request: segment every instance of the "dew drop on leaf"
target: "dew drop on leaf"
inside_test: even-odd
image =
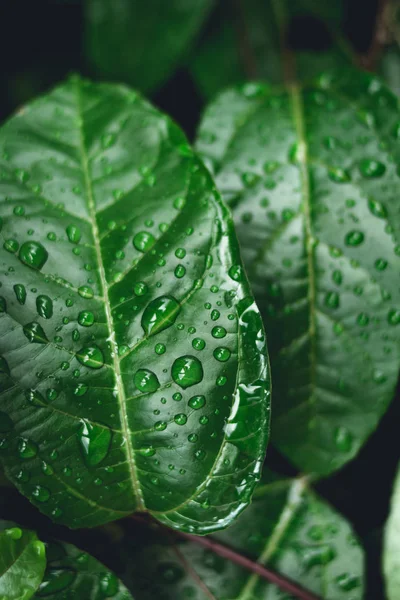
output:
[[[206,404],[206,400],[204,396],[202,395],[198,395],[190,398],[188,402],[189,407],[195,410],[197,410],[201,408]]]
[[[21,284],[15,284],[13,287],[16,298],[19,303],[19,304],[24,305],[26,301],[27,294],[25,286]]]
[[[335,431],[335,444],[338,449],[343,452],[348,452],[352,449],[353,437],[349,430],[343,426],[339,426]]]
[[[386,170],[386,166],[381,162],[371,159],[364,159],[360,161],[359,166],[360,172],[364,177],[369,178],[376,178],[380,177],[384,174]]]
[[[192,347],[196,350],[200,351],[204,349],[206,345],[206,342],[201,338],[194,338],[192,341]]]
[[[20,438],[17,445],[17,449],[19,457],[23,459],[28,459],[33,458],[37,455],[38,449],[37,445],[32,441],[25,438]]]
[[[39,597],[54,595],[69,587],[73,582],[76,576],[76,572],[72,569],[58,568],[47,568],[45,574],[44,579],[40,585],[38,593]]]
[[[85,419],[81,419],[81,426],[78,434],[78,438],[85,464],[90,467],[98,465],[105,459],[109,452],[112,436],[111,430],[106,426],[102,426],[98,424],[91,423]]]
[[[223,338],[225,337],[227,333],[225,328],[220,326],[215,326],[212,330],[212,335],[213,337],[218,339]]]
[[[50,491],[45,487],[40,485],[37,485],[33,488],[32,493],[32,497],[37,501],[42,503],[48,501],[51,495]]]
[[[46,319],[50,319],[53,315],[53,304],[51,299],[46,295],[39,295],[36,300],[36,306],[38,314],[42,317]]]
[[[102,351],[96,346],[91,346],[82,348],[76,355],[77,360],[83,365],[95,369],[100,369],[104,364],[104,359]]]
[[[81,311],[78,316],[78,322],[81,326],[88,327],[92,326],[94,322],[95,318],[93,313],[89,311]]]
[[[369,199],[368,202],[368,206],[371,213],[375,216],[379,218],[385,219],[387,216],[387,211],[385,206],[380,202],[374,199]]]
[[[48,340],[43,329],[40,324],[36,322],[32,322],[27,324],[23,326],[23,331],[29,342],[33,343],[37,343],[44,344],[48,343]]]
[[[78,292],[81,297],[87,299],[92,299],[94,295],[93,289],[89,286],[81,286],[78,288]]]
[[[72,243],[76,244],[80,241],[81,237],[81,232],[79,228],[73,225],[69,225],[66,229],[67,237],[68,235],[68,240]]]
[[[388,323],[391,325],[396,325],[400,324],[400,310],[395,309],[391,309],[388,314]]]
[[[203,378],[203,368],[201,362],[193,356],[188,355],[177,358],[174,362],[171,371],[172,378],[180,387],[185,388],[192,386],[201,382]]]
[[[22,244],[19,253],[19,257],[22,262],[28,266],[34,269],[39,270],[43,267],[46,262],[48,258],[48,253],[46,249],[38,242],[33,241],[29,241]]]
[[[156,241],[153,235],[148,232],[144,231],[136,234],[133,239],[133,244],[135,248],[139,251],[144,253],[150,250]]]
[[[181,425],[181,426],[186,424],[187,422],[187,416],[183,413],[179,413],[174,416],[174,420],[176,424]]]
[[[134,383],[137,388],[141,391],[147,393],[151,393],[156,391],[160,386],[157,376],[151,371],[147,369],[139,369],[135,374],[134,379]]]
[[[346,245],[351,246],[357,246],[364,242],[364,235],[361,231],[355,230],[353,230],[346,235],[345,240]]]
[[[231,354],[230,350],[228,348],[224,347],[219,347],[214,350],[213,354],[216,359],[221,362],[225,362],[230,358]]]
[[[145,309],[142,316],[141,324],[144,331],[147,336],[157,333],[171,326],[175,321],[181,309],[181,307],[177,300],[171,296],[161,296],[150,302]]]

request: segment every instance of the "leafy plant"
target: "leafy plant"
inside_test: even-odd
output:
[[[363,2],[363,20],[356,1],[276,0],[166,1],[88,0],[43,5],[54,38],[52,42],[31,25],[43,22],[40,0],[18,25],[18,37],[26,43],[22,67],[10,56],[9,74],[0,75],[4,123],[0,128],[0,586],[0,600],[52,598],[62,600],[354,600],[398,599],[399,475],[395,480],[389,517],[383,531],[392,480],[399,461],[396,387],[400,363],[400,204],[400,114],[396,75],[398,68],[398,0]],[[56,33],[54,14],[71,31],[68,42]],[[12,38],[13,8],[9,8],[4,35]],[[270,433],[271,376],[273,385],[271,447],[265,459]],[[136,90],[152,93],[152,104]],[[100,76],[116,83],[96,83]]]

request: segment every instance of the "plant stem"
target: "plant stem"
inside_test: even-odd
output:
[[[257,67],[251,44],[249,39],[243,5],[242,4],[242,0],[234,0],[234,7],[236,15],[235,23],[237,32],[239,51],[245,74],[248,80],[255,79],[257,76]]]
[[[299,600],[324,600],[323,598],[304,588],[288,577],[266,567],[261,564],[250,559],[230,548],[218,542],[211,537],[199,536],[169,529],[153,520],[148,519],[145,514],[133,514],[131,518],[140,523],[150,526],[155,526],[172,541],[177,538],[184,539],[207,549],[241,567],[257,575],[266,581],[277,586],[283,591],[293,595]]]
[[[387,25],[386,21],[389,17],[389,0],[378,0],[377,10],[374,30],[369,48],[366,54],[361,56],[359,61],[361,67],[371,72],[375,71],[383,49],[386,43],[386,33]]]
[[[235,564],[254,573],[268,582],[276,585],[282,590],[295,596],[300,600],[324,600],[312,592],[303,588],[298,584],[287,577],[260,564],[251,560],[228,547],[223,545],[211,538],[193,535],[180,532],[177,535],[190,541],[206,548],[218,555],[229,560]]]

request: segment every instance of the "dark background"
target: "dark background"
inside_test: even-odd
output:
[[[94,76],[85,62],[83,50],[83,2],[76,0],[0,0],[0,54],[2,62],[0,77],[0,121],[2,122],[23,103],[54,85],[74,71],[90,77]],[[387,518],[392,483],[400,456],[399,432],[400,414],[399,392],[377,430],[355,460],[331,478],[318,484],[318,491],[334,505],[352,523],[367,549],[368,559],[369,598],[375,600],[382,598],[380,567],[382,529]],[[172,77],[151,99],[178,122],[192,139],[204,104],[188,71],[180,67]],[[379,0],[348,0],[343,25],[344,32],[358,53],[366,53],[371,43]],[[291,24],[289,38],[292,47],[318,51],[330,45],[329,35],[321,23],[312,18],[304,17]],[[41,524],[45,531],[49,526],[47,520],[16,492],[12,492],[8,499],[3,498],[3,516],[29,526]],[[97,555],[112,566],[113,557],[107,555],[107,549],[101,534],[96,532],[73,532],[56,526],[60,537],[88,547],[94,553],[93,545],[97,545]],[[267,462],[271,468],[290,474],[294,470],[270,447]],[[320,0],[328,3],[336,0]]]

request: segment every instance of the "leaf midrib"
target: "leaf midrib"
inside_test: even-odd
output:
[[[145,510],[144,500],[138,477],[134,453],[131,440],[132,438],[129,426],[126,402],[126,395],[122,380],[122,376],[115,339],[114,325],[111,310],[111,305],[108,293],[107,282],[102,256],[100,241],[100,235],[97,223],[96,214],[96,210],[92,185],[89,170],[88,154],[86,150],[85,139],[83,125],[83,114],[80,90],[80,83],[77,79],[75,86],[77,105],[79,128],[81,162],[87,195],[88,209],[92,227],[94,247],[96,253],[102,290],[104,297],[104,302],[107,325],[110,334],[109,340],[112,345],[112,354],[120,417],[121,421],[122,434],[125,441],[125,445],[128,465],[132,487],[134,492],[138,510]]]

